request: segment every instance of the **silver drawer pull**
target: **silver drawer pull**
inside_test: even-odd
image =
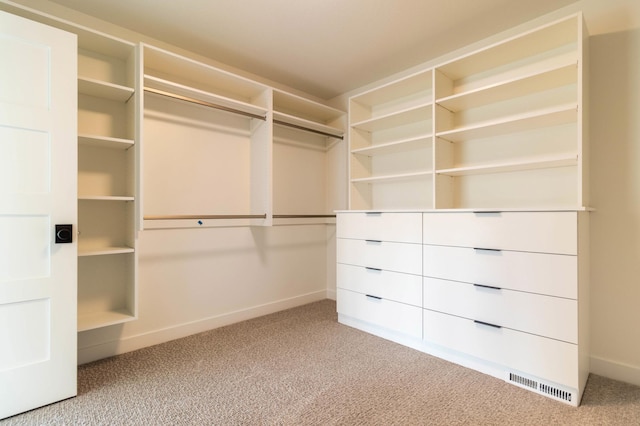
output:
[[[497,290],[501,290],[501,288],[499,287],[486,285],[480,284],[474,284],[476,283],[472,284],[476,287],[484,288],[489,289]]]
[[[382,270],[383,269],[371,267],[365,267],[365,269],[372,271],[381,272]]]
[[[474,323],[490,327],[499,329],[503,328],[501,326],[485,322],[484,321],[474,320]]]
[[[499,249],[491,248],[473,247],[473,250],[478,251],[483,251],[496,252],[500,252],[503,250]]]
[[[364,213],[368,216],[381,216],[382,214],[382,212],[366,212]]]
[[[382,300],[382,297],[374,296],[375,295],[366,294],[366,297],[371,299],[378,300]]]
[[[383,242],[380,240],[376,240],[366,239],[365,242],[368,243],[380,244]]]

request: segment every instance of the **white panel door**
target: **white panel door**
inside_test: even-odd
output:
[[[55,244],[55,224],[69,224],[77,228],[77,43],[74,35],[0,11],[0,155],[0,419],[76,395],[77,357],[77,243]]]

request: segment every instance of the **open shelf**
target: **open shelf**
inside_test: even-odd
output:
[[[374,176],[363,178],[357,178],[351,179],[351,183],[363,184],[368,183],[391,182],[395,181],[412,180],[431,176],[433,172],[431,171],[424,171],[420,172],[406,173],[399,174]]]
[[[420,121],[424,121],[431,120],[432,110],[433,105],[432,101],[428,101],[423,104],[377,117],[353,123],[350,126],[354,128],[371,132],[385,130],[410,124]]]
[[[96,79],[79,77],[78,80],[78,89],[79,93],[120,102],[125,102],[129,100],[134,93],[134,88],[97,80]]]
[[[86,331],[94,329],[128,322],[136,319],[132,312],[126,309],[119,309],[117,310],[98,312],[91,314],[78,314],[78,332]]]
[[[385,143],[377,144],[362,148],[354,149],[350,153],[355,154],[369,156],[385,155],[390,154],[411,151],[423,148],[427,148],[431,145],[432,134],[419,136]]]
[[[86,249],[82,247],[79,247],[78,252],[78,256],[82,257],[87,256],[101,256],[106,255],[121,254],[132,253],[136,250],[133,247],[114,247]]]
[[[435,102],[450,111],[457,111],[473,108],[505,100],[570,84],[575,83],[577,78],[576,69],[576,59],[571,59],[569,62],[525,74],[509,80],[496,83],[473,90],[456,94],[439,99]]]
[[[245,102],[213,93],[160,78],[145,74],[144,80],[145,88],[157,89],[162,92],[205,102],[226,108],[260,116],[265,118],[267,114],[267,109]]]
[[[478,139],[510,133],[514,133],[542,127],[548,127],[555,126],[572,122],[576,122],[578,114],[578,104],[568,104],[520,114],[504,117],[494,120],[474,124],[454,129],[435,133],[436,136],[452,142],[458,142],[467,140]]]
[[[82,134],[78,136],[78,142],[80,146],[85,146],[106,148],[126,150],[134,146],[134,140],[104,136]]]
[[[565,156],[563,157],[539,159],[527,161],[517,161],[499,164],[483,165],[436,170],[436,173],[440,175],[457,176],[461,176],[483,174],[511,172],[525,170],[544,169],[558,167],[577,166],[577,156]]]

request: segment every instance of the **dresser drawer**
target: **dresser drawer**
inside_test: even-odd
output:
[[[475,323],[471,320],[431,311],[426,309],[423,314],[424,328],[424,341],[435,344],[512,369],[529,374],[570,387],[578,388],[578,354],[577,345],[504,328],[495,328]]]
[[[422,275],[422,245],[418,244],[397,243],[382,241],[372,241],[345,239],[338,238],[336,242],[337,246],[337,262],[340,263],[406,273],[418,275]]]
[[[422,213],[337,213],[337,234],[337,238],[365,239],[398,242],[422,243]]]
[[[351,317],[389,330],[420,339],[422,338],[422,309],[418,307],[383,299],[378,299],[344,289],[337,288],[337,310],[339,314]]]
[[[420,275],[392,272],[383,270],[371,269],[366,267],[341,264],[337,264],[337,287],[363,294],[367,294],[380,297],[384,299],[391,300],[416,306],[422,307],[422,278]]]
[[[440,213],[423,213],[423,243],[428,244],[500,249],[508,250],[577,255],[577,212],[512,212],[490,213],[456,212],[442,212]]]
[[[469,247],[441,246],[424,245],[423,250],[423,275],[427,277],[439,278],[529,292],[573,299],[577,299],[577,256],[500,250],[500,251],[477,250]]]
[[[577,301],[569,299],[548,296],[509,290],[480,287],[465,283],[429,278],[424,278],[424,297],[423,304],[424,308],[433,310],[512,329],[577,344],[578,319],[577,315]]]

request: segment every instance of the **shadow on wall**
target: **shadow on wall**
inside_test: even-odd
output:
[[[590,164],[591,204],[596,210],[591,216],[591,351],[593,357],[618,364],[625,364],[636,369],[640,378],[640,341],[632,336],[637,336],[637,326],[640,322],[640,310],[636,309],[640,297],[640,287],[638,279],[640,275],[640,29],[599,35],[590,38],[590,119],[591,160]]]

